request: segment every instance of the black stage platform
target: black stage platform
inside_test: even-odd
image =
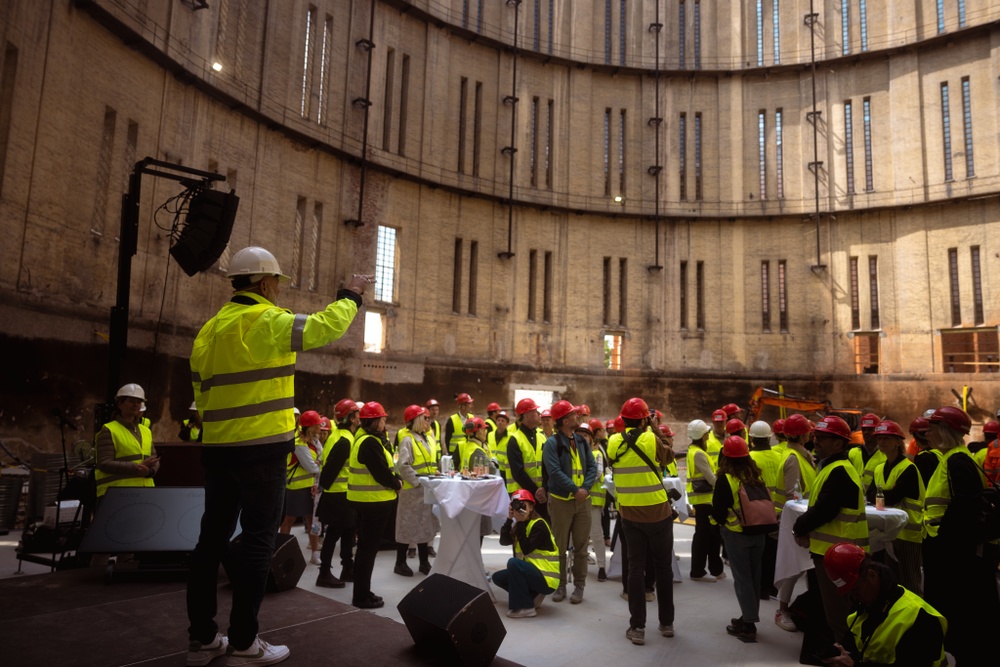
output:
[[[11,578],[0,580],[0,662],[7,667],[56,665],[90,667],[134,665],[184,666],[186,657],[187,627],[184,582],[120,580],[109,586],[104,584],[104,568],[93,568]],[[304,590],[296,588],[285,592],[266,595],[260,614],[261,636],[272,643],[289,645],[292,655],[282,665],[317,667],[323,665],[374,665],[385,666],[440,665],[440,658],[418,650],[404,625]],[[220,590],[218,619],[224,632],[228,619],[231,590],[225,585]],[[501,667],[518,667],[515,663],[497,657],[492,664]],[[226,659],[218,658],[210,665],[221,667]]]

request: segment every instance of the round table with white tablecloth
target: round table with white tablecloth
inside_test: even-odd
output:
[[[672,506],[679,516],[679,521],[683,522],[689,517],[686,487],[684,480],[679,477],[664,477],[663,482],[664,487],[668,492],[672,489],[677,491],[681,495],[678,500],[671,501]],[[608,562],[607,575],[612,578],[622,576],[622,565],[620,555],[621,550],[616,548]],[[673,578],[677,582],[681,581],[681,574],[678,560],[674,554],[672,561]],[[609,472],[605,479],[604,488],[611,494],[615,494],[615,487],[612,474]]]

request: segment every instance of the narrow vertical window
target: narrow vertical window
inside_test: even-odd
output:
[[[762,260],[761,265],[761,293],[762,315],[762,330],[770,333],[771,327],[770,291],[769,274],[769,260]]]
[[[971,178],[975,176],[973,149],[972,116],[971,109],[971,99],[970,82],[969,77],[963,77],[961,81],[962,87],[963,125],[965,148],[966,178]]]
[[[780,15],[779,8],[779,0],[773,0],[772,7],[773,46],[773,52],[774,64],[780,64],[781,60],[780,55],[780,23],[779,19]]]
[[[458,152],[457,171],[460,173],[465,173],[465,156],[466,126],[467,99],[468,89],[468,81],[467,77],[461,77],[460,84],[460,91],[458,127]]]
[[[454,247],[453,284],[453,302],[452,306],[454,314],[459,314],[461,311],[462,274],[463,260],[463,240],[456,237]]]
[[[123,189],[128,190],[128,180],[136,162],[136,157],[139,127],[136,121],[129,119],[127,127],[126,144],[123,159]],[[210,171],[217,171],[217,164],[215,169],[210,169]]]
[[[612,0],[605,0],[605,64],[610,65],[612,60]]]
[[[867,11],[867,5],[866,0],[860,0],[859,5],[859,12],[860,34],[861,43],[860,47],[862,52],[868,51]]]
[[[379,224],[377,238],[375,276],[375,300],[385,302],[395,302],[395,275],[398,259],[397,229]]]
[[[537,262],[537,251],[533,249],[529,251],[528,284],[528,305],[527,320],[532,322],[535,321],[536,305],[536,284]]]
[[[606,107],[604,115],[604,188],[605,196],[611,196],[610,152],[611,135],[611,109]]]
[[[764,53],[763,16],[763,0],[756,0],[755,16],[756,34],[756,57],[757,67],[764,66]]]
[[[408,103],[410,60],[408,55],[404,55],[402,59],[400,95],[400,103],[397,152],[401,156],[405,156],[406,152],[406,133],[408,114]]]
[[[949,272],[950,298],[952,326],[961,326],[960,292],[959,287],[958,260],[957,248],[948,248]]]
[[[549,55],[553,55],[554,31],[554,16],[555,12],[554,7],[555,0],[549,0],[549,12],[548,35],[547,51]]]
[[[628,283],[627,258],[619,258],[619,304],[618,323],[622,328],[627,326]]]
[[[619,116],[619,136],[618,167],[619,185],[618,183],[619,194],[624,197],[625,193],[625,170],[624,166],[626,157],[625,153],[626,141],[625,143],[626,125],[626,110],[621,108]]]
[[[696,329],[702,332],[705,328],[705,319],[704,296],[705,292],[704,277],[704,262],[699,260],[696,264]]]
[[[333,19],[330,15],[326,15],[323,28],[323,36],[321,46],[318,100],[316,112],[316,123],[322,124],[325,118],[324,114],[328,102],[327,98],[329,94],[329,80],[333,45],[332,44]]]
[[[13,105],[13,96],[15,88],[15,80],[17,71],[18,49],[8,42],[5,48],[2,69],[0,73],[0,189],[2,189],[8,150],[10,143],[10,128]]]
[[[478,241],[470,241],[469,274],[468,314],[472,315],[476,315],[478,263]]]
[[[623,335],[616,335],[608,334],[604,336],[605,360],[605,367],[612,370],[621,370]]]
[[[468,29],[469,11],[469,0],[462,0],[462,11],[461,24],[463,29]]]
[[[313,292],[317,291],[319,282],[319,272],[321,252],[320,247],[323,217],[323,202],[314,202],[312,222],[309,237],[305,266],[307,273],[304,280],[307,290]]]
[[[310,100],[312,85],[312,74],[310,64],[310,51],[315,41],[315,37],[314,32],[315,28],[317,8],[311,5],[307,9],[306,18],[303,63],[302,87],[301,96],[300,113],[302,117],[308,118],[310,114],[310,108],[309,104]]]
[[[554,130],[554,101],[549,98],[547,106],[548,111],[545,144],[545,186],[548,190],[552,188],[552,157],[551,155]]]
[[[478,0],[477,28],[477,33],[482,34],[483,30],[483,24],[484,4],[485,0]]]
[[[980,246],[971,246],[972,279],[974,307],[974,325],[980,325],[984,324],[984,315],[983,294],[981,280]]]
[[[531,186],[537,186],[538,182],[537,175],[538,134],[537,129],[538,125],[539,103],[539,98],[536,96],[532,98],[532,103],[530,115],[529,141],[530,147],[529,156],[529,173]]]
[[[701,25],[700,6],[700,0],[695,0],[693,9],[694,11],[693,23],[694,55],[694,69],[701,69],[701,38],[700,29]]]
[[[787,293],[786,292],[786,260],[779,260],[778,265],[779,326],[781,333],[788,333]]]
[[[860,319],[860,300],[859,277],[858,257],[852,256],[850,259],[850,288],[852,329],[857,330],[861,328]]]
[[[766,142],[765,111],[760,109],[757,120],[758,130],[759,182],[759,199],[764,200],[767,198],[766,191]]]
[[[944,0],[936,0],[937,24],[937,31],[939,34],[945,32],[945,15]]]
[[[703,199],[702,160],[702,114],[696,111],[695,116],[694,141],[695,159],[695,200],[700,201]]]
[[[389,152],[391,149],[393,106],[394,74],[395,50],[390,48],[387,52],[386,62],[385,83],[385,99],[383,113],[383,134],[382,149]]]
[[[870,325],[872,330],[881,328],[880,318],[879,299],[878,277],[877,256],[869,256],[869,280],[870,302]]]
[[[603,317],[602,321],[605,326],[610,325],[611,303],[611,257],[603,257]]]
[[[942,131],[944,166],[944,175],[946,181],[953,181],[953,175],[950,114],[948,82],[943,82],[940,87],[941,97]]]
[[[853,132],[852,105],[851,101],[845,101],[844,106],[845,123],[844,132],[845,159],[846,177],[846,184],[847,194],[851,195],[855,194],[854,169]]]
[[[688,286],[687,282],[688,278],[687,271],[688,265],[688,261],[681,261],[679,275],[679,325],[681,330],[686,331],[688,328]]]
[[[541,18],[541,4],[542,0],[534,0],[534,10],[533,33],[533,50],[537,52],[540,51],[540,40]]]
[[[481,145],[483,86],[482,82],[477,81],[475,88],[473,127],[473,156],[472,175],[478,177],[479,175],[480,167]]]
[[[684,202],[687,198],[686,187],[686,113],[681,113],[679,119],[679,147],[678,151],[679,167],[679,199]]]
[[[552,252],[546,251],[544,257],[544,274],[543,297],[543,321],[547,323],[552,321],[552,300],[553,278],[553,271]]]
[[[776,152],[775,156],[776,178],[776,193],[778,199],[783,199],[783,138],[782,109],[777,109],[775,115],[775,144]]]
[[[619,27],[620,37],[619,49],[620,53],[620,65],[625,67],[626,61],[626,27],[627,23],[626,18],[626,0],[620,0],[620,23]]]
[[[116,121],[117,115],[115,110],[110,107],[106,107],[104,117],[102,136],[98,157],[95,187],[95,200],[91,228],[91,232],[97,236],[102,236],[105,228],[110,182],[112,172]]]
[[[863,98],[863,105],[864,144],[865,152],[865,166],[866,192],[874,192],[873,175],[872,132],[871,113],[871,103],[870,98]]]
[[[290,285],[295,288],[300,288],[302,284],[302,271],[303,249],[305,242],[305,233],[307,209],[307,199],[302,196],[297,196],[296,214],[293,232],[293,249]]]
[[[849,23],[850,19],[849,12],[849,0],[841,0],[841,6],[842,12],[841,21],[842,43],[842,55],[848,55],[850,52],[850,27]]]
[[[966,28],[966,4],[965,0],[957,0],[958,20],[958,24],[959,28]]]
[[[679,69],[684,69],[686,66],[685,54],[686,48],[686,5],[684,0],[679,0],[678,7],[678,30],[679,52]]]

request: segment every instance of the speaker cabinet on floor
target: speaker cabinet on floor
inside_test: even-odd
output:
[[[286,591],[295,588],[306,567],[306,562],[299,544],[294,536],[278,533],[269,572],[266,591],[270,593]],[[231,582],[235,582],[238,573],[236,565],[239,552],[242,547],[242,536],[238,536],[231,542],[230,551],[223,564],[226,572]]]
[[[506,630],[489,596],[485,591],[441,574],[432,574],[416,586],[400,601],[397,608],[413,640],[421,650],[439,654],[443,664],[470,666],[485,666],[492,662],[506,634]]]

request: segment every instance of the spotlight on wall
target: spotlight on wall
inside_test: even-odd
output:
[[[614,202],[619,204],[623,204],[624,200],[622,196],[617,194],[614,198]]]
[[[223,66],[221,62],[215,61],[212,65],[212,69],[216,72],[221,72],[223,68]]]

